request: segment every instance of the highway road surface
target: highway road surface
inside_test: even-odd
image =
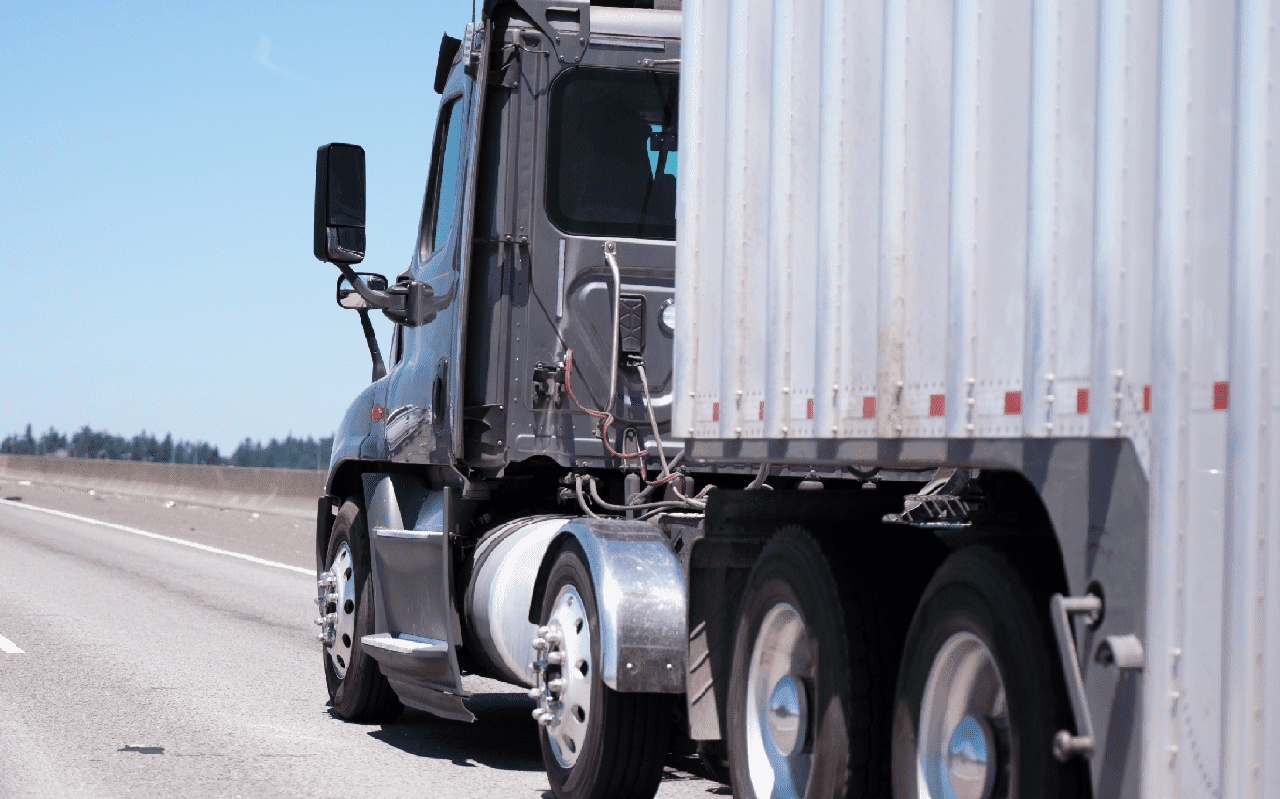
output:
[[[315,634],[313,524],[304,518],[71,489],[5,478],[0,484],[0,798],[25,797],[391,797],[551,799],[539,752],[531,700],[517,687],[479,678],[466,677],[476,724],[443,721],[410,709],[396,724],[352,725],[330,714]],[[729,789],[702,778],[695,760],[672,755],[659,798],[726,796]]]

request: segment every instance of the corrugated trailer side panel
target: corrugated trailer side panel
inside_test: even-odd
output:
[[[678,286],[676,434],[694,441],[1117,438],[1130,441],[1151,488],[1142,772],[1145,796],[1280,796],[1280,724],[1280,487],[1280,369],[1272,363],[1280,349],[1280,222],[1272,195],[1280,184],[1277,154],[1280,1],[1253,0],[1227,5],[1179,0],[850,0],[742,0],[725,4],[688,1],[685,14]],[[1107,795],[1108,775],[1095,773],[1095,788]]]
[[[1040,9],[1016,0],[895,2],[787,0],[699,7],[685,15],[701,27],[705,50],[685,61],[684,128],[680,269],[698,318],[683,315],[677,434],[716,439],[989,437],[1118,435],[1117,420],[1145,458],[1146,364],[1123,370],[1136,345],[1145,344],[1149,302],[1151,227],[1135,224],[1152,215],[1150,184],[1133,185],[1152,172],[1155,106],[1149,86],[1133,86],[1155,75],[1154,44],[1114,55],[1111,107],[1098,97],[1101,9],[1091,4],[1047,2]],[[1102,230],[1095,182],[1107,179],[1112,210],[1127,212],[1114,230]],[[1097,264],[1131,253],[1144,257],[1135,268],[1101,271],[1111,282],[1096,286]],[[1097,116],[1112,113],[1108,162],[1097,163]],[[1094,294],[1114,306],[1095,319]]]

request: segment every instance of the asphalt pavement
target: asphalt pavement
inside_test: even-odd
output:
[[[355,725],[330,713],[315,632],[313,528],[295,516],[153,500],[5,479],[0,491],[0,797],[459,797],[551,799],[541,761],[531,701],[520,688],[477,677],[465,677],[477,723],[451,722],[410,710],[392,725]],[[672,755],[658,796],[668,799],[728,794],[727,789],[698,775],[696,761]]]

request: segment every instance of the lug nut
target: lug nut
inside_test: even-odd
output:
[[[537,635],[541,638],[545,638],[549,631],[549,627],[545,626],[538,627]]]
[[[562,678],[557,678],[548,682],[547,686],[550,691],[559,693],[564,690],[565,684],[565,680]]]
[[[540,699],[542,695],[541,689],[537,687],[529,689],[528,694],[529,698],[536,700]]]
[[[554,716],[550,713],[543,713],[538,719],[538,723],[542,726],[549,726],[552,722],[554,720]]]
[[[532,716],[535,720],[540,721],[542,716],[544,712],[541,707],[536,707],[532,712]]]
[[[532,643],[532,646],[535,651],[542,651],[547,648],[548,642],[543,638],[539,637],[534,639]]]
[[[544,636],[547,643],[551,645],[555,645],[560,644],[563,640],[563,633],[558,629],[552,629]]]
[[[330,588],[336,585],[336,576],[331,572],[324,572],[319,577],[317,584],[317,588]]]
[[[546,662],[552,665],[558,665],[563,663],[564,659],[564,653],[560,651],[549,652],[546,659]]]

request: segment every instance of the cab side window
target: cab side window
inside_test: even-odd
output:
[[[425,260],[429,255],[442,247],[447,240],[457,201],[459,165],[463,121],[465,116],[459,97],[450,101],[442,107],[437,123],[436,138],[424,207],[420,239],[420,260]]]

